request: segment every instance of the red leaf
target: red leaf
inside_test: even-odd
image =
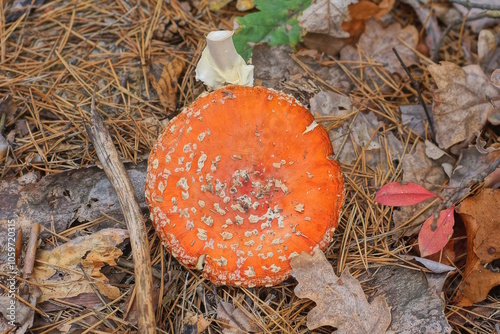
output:
[[[445,247],[453,233],[454,219],[454,206],[441,211],[438,219],[435,220],[434,216],[429,217],[424,223],[419,233],[418,242],[421,255],[423,257],[436,253]]]
[[[414,183],[401,184],[397,182],[391,182],[381,187],[375,197],[375,202],[389,206],[408,206],[417,204],[427,199],[434,197],[442,198],[419,185]]]

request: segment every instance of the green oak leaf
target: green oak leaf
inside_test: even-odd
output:
[[[286,44],[294,47],[302,38],[304,31],[298,24],[298,18],[304,10],[310,6],[312,0],[255,0],[254,2],[259,12],[249,14],[236,19],[240,26],[233,37],[234,44],[239,54],[246,60],[251,57],[254,43],[265,42],[274,45]]]

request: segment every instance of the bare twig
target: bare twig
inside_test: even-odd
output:
[[[435,135],[434,124],[426,105],[421,94],[420,89],[418,84],[414,79],[411,73],[399,55],[396,49],[394,48],[392,49],[399,61],[401,65],[404,69],[408,76],[410,80],[412,87],[416,90],[419,101],[423,108],[427,119],[429,124],[429,127],[433,141],[435,141]]]
[[[483,3],[479,3],[471,2],[467,0],[448,0],[449,2],[458,4],[465,7],[469,9],[475,8],[487,10],[500,10],[500,6],[498,5]]]
[[[93,125],[87,124],[86,129],[98,157],[108,178],[116,191],[130,235],[130,239],[135,267],[136,297],[138,315],[138,327],[140,333],[156,333],[155,318],[152,301],[153,301],[150,250],[145,226],[135,191],[123,165],[119,158],[111,137],[95,107],[95,93],[92,99],[91,115]]]
[[[437,44],[433,54],[432,55],[431,59],[436,62],[438,61],[439,53],[440,50],[445,38],[448,34],[455,26],[463,23],[464,19],[461,18],[456,20],[449,24],[441,36],[440,40]],[[488,17],[491,18],[500,18],[500,13],[496,11],[487,11],[477,14],[479,15],[469,17],[464,20],[467,22],[473,21]]]

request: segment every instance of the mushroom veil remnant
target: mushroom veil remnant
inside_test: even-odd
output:
[[[333,151],[327,132],[314,121],[312,114],[291,96],[262,87],[227,86],[200,97],[170,122],[159,138],[150,155],[146,183],[146,198],[155,228],[166,247],[176,259],[186,267],[203,269],[203,276],[215,283],[246,287],[275,285],[290,276],[290,259],[304,251],[313,254],[316,247],[325,250],[338,223],[344,192],[344,184],[339,164],[332,159]]]

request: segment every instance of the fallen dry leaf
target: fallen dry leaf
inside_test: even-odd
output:
[[[149,71],[149,80],[156,92],[164,108],[168,111],[172,111],[176,110],[178,84],[178,80],[184,69],[185,65],[185,60],[179,57],[173,58],[169,57],[153,58]]]
[[[386,69],[391,73],[396,73],[403,77],[407,76],[395,55],[392,49],[396,49],[406,66],[418,64],[419,59],[413,50],[404,45],[406,44],[413,48],[417,47],[418,39],[418,30],[412,25],[402,28],[400,24],[396,23],[384,28],[381,23],[373,19],[366,21],[366,27],[357,44],[358,49],[352,46],[347,46],[341,50],[341,60],[345,60],[361,62],[367,61],[364,55],[360,60],[360,55],[365,54],[375,62],[383,64]],[[368,67],[366,75],[376,77],[372,69]],[[405,44],[401,43],[400,40],[404,40]],[[363,52],[358,52],[359,48]]]
[[[307,33],[317,33],[331,35],[329,36],[340,38],[346,38],[350,37],[349,33],[343,30],[342,27],[343,21],[350,21],[349,6],[350,5],[359,1],[357,0],[317,0],[312,3],[310,7],[306,9],[298,19],[300,26],[306,29]]]
[[[104,264],[115,265],[115,261],[122,253],[116,246],[128,238],[128,231],[121,229],[103,229],[95,234],[79,237],[51,250],[38,250],[36,257],[37,261],[33,273],[33,279],[40,287],[42,294],[38,299],[39,303],[54,298],[62,298],[73,297],[83,293],[94,293],[91,284],[95,286],[103,296],[113,299],[119,298],[120,293],[119,289],[107,284],[107,279],[100,271]],[[88,281],[82,273],[82,269],[92,278],[92,282]]]
[[[307,298],[313,300],[317,306],[311,310],[307,317],[307,327],[312,330],[322,326],[331,326],[336,327],[338,333],[385,333],[391,321],[390,311],[384,297],[378,296],[369,304],[359,282],[350,275],[349,271],[345,270],[339,279],[335,274],[332,267],[326,258],[322,251],[316,250],[313,256],[304,252],[291,260],[292,274],[297,280],[298,284],[293,292],[300,298]]]
[[[458,290],[455,300],[459,306],[470,306],[485,299],[492,288],[496,286],[500,285],[500,272],[490,270],[487,265],[493,261],[500,258],[500,220],[498,213],[498,208],[500,208],[500,189],[484,189],[476,196],[464,200],[457,208],[457,212],[462,218],[466,227],[467,233],[467,256],[466,265],[463,278]]]
[[[420,185],[410,182],[403,184],[396,182],[391,182],[382,186],[377,193],[374,200],[378,203],[389,206],[409,206],[417,204],[431,198],[439,196],[429,191]]]
[[[495,111],[495,101],[500,99],[500,89],[494,86],[484,74],[480,67],[476,65],[470,65],[462,68],[453,63],[444,61],[439,65],[429,65],[428,68],[439,89],[434,93],[433,112],[436,131],[436,141],[441,148],[446,149],[459,143],[468,144],[485,125],[489,114]]]
[[[385,0],[381,1],[378,5],[373,2],[365,0],[362,0],[357,3],[353,4],[348,7],[350,16],[350,21],[344,21],[342,25],[342,29],[348,33],[351,39],[355,38],[363,33],[365,29],[365,21],[366,21],[372,18],[376,18],[380,19],[390,11],[394,5],[395,0]]]
[[[421,137],[425,137],[426,129],[428,126],[428,122],[423,106],[419,104],[417,105],[406,105],[400,106],[402,123],[403,123],[410,128]],[[430,111],[432,110],[432,105],[427,105],[427,110]]]
[[[346,116],[352,112],[351,100],[349,97],[336,93],[332,91],[320,91],[314,96],[309,100],[310,104],[310,109],[313,115],[338,117],[341,118]]]
[[[228,325],[223,326],[223,334],[242,334],[246,332],[255,333],[262,331],[255,321],[249,317],[246,313],[239,308],[235,307],[231,304],[223,301],[220,301],[217,307],[217,319]]]
[[[387,158],[394,160],[399,160],[401,156],[403,148],[401,141],[390,132],[385,132],[379,131],[382,125],[372,111],[367,113],[356,113],[354,121],[347,119],[342,126],[329,131],[329,135],[338,161],[345,164],[351,164],[358,159],[358,155],[363,150],[365,155],[364,159],[367,164],[373,168],[388,168],[389,162]]]
[[[485,149],[480,146],[477,145],[461,150],[458,162],[450,178],[449,185],[450,187],[444,193],[455,194],[458,190],[457,198],[461,198],[469,194],[472,184],[480,181],[488,175],[480,175],[486,173],[492,163],[500,157],[500,149],[495,150],[491,148]]]
[[[384,266],[379,268],[373,269],[374,275],[364,275],[362,278],[367,286],[375,289],[375,296],[384,296],[391,310],[391,324],[387,331],[388,334],[411,333],[447,333],[451,332],[451,328],[444,313],[444,308],[442,294],[442,288],[448,273],[437,274],[427,273],[398,266]]]
[[[195,314],[191,312],[187,311],[184,317],[183,322],[184,323],[183,334],[190,333],[195,333],[199,334],[203,332],[210,324],[210,322],[205,319],[201,314]],[[187,327],[191,327],[189,329],[185,328]]]
[[[432,215],[426,219],[419,233],[418,240],[419,249],[422,257],[428,256],[436,253],[445,247],[453,233],[454,219],[454,206],[451,207],[440,211],[438,219]]]

